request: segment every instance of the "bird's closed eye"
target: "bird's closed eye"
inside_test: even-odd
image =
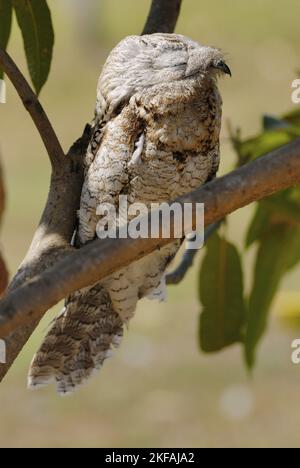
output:
[[[187,66],[187,58],[185,54],[183,53],[181,54],[173,52],[174,53],[166,53],[162,54],[155,60],[154,64],[154,68],[156,69],[177,68],[182,68],[186,66]]]
[[[186,61],[181,63],[177,63],[161,64],[154,64],[153,68],[158,70],[169,69],[184,69],[187,65]]]
[[[184,67],[188,64],[185,62],[181,62],[179,63],[175,63],[167,66],[170,68],[180,67]]]

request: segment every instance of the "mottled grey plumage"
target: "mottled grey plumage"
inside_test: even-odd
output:
[[[95,212],[99,204],[108,203],[118,206],[119,195],[126,194],[130,203],[142,202],[149,207],[151,203],[167,202],[194,189],[216,175],[219,164],[219,140],[222,102],[217,87],[217,77],[222,73],[230,73],[220,50],[203,46],[183,36],[172,34],[157,34],[141,37],[135,36],[124,39],[111,53],[99,79],[93,137],[86,158],[86,175],[82,193],[77,242],[82,245],[95,238],[97,225],[101,219]],[[57,319],[32,363],[29,378],[29,387],[36,387],[55,381],[59,393],[68,393],[87,379],[93,372],[101,366],[113,347],[118,345],[123,333],[123,326],[134,314],[138,300],[146,296],[161,300],[165,298],[165,270],[181,245],[178,241],[122,269],[97,285],[75,293],[67,300],[65,309]]]

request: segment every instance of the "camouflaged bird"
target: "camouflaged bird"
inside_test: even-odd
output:
[[[77,244],[83,245],[95,238],[97,225],[102,222],[101,216],[97,215],[97,206],[109,203],[118,208],[119,195],[127,195],[129,203],[142,203],[150,207],[151,203],[168,202],[195,189],[215,177],[219,164],[219,138],[221,126],[222,102],[217,86],[217,78],[223,74],[231,74],[220,49],[203,46],[184,36],[172,34],[154,34],[152,35],[127,37],[110,54],[100,77],[97,92],[96,116],[93,125],[93,134],[86,157],[86,171],[80,206]],[[168,265],[180,247],[180,240],[118,271],[92,287],[77,291],[68,298],[64,309],[53,325],[40,349],[34,357],[29,374],[29,387],[34,388],[54,382],[59,393],[64,394],[71,392],[89,378],[119,344],[123,334],[123,328],[133,316],[139,299],[147,297],[163,300],[166,295],[165,273]]]

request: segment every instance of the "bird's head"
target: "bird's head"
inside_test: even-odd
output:
[[[186,74],[187,77],[192,76],[198,77],[201,79],[210,78],[214,78],[219,77],[226,74],[232,76],[231,71],[225,60],[223,52],[219,49],[200,45],[196,44],[194,48],[192,46],[189,51],[189,59],[187,63]]]
[[[100,77],[98,89],[98,97],[99,109],[104,100],[109,108],[109,115],[121,104],[128,101],[136,92],[146,92],[150,87],[169,84],[194,79],[196,85],[207,81],[216,80],[220,75],[227,74],[231,76],[231,72],[220,49],[204,46],[182,35],[157,33],[143,36],[129,36],[119,43],[109,56]]]

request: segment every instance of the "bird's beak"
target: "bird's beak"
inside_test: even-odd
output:
[[[224,61],[220,60],[213,66],[216,68],[226,74],[232,77],[232,73],[229,67]]]

